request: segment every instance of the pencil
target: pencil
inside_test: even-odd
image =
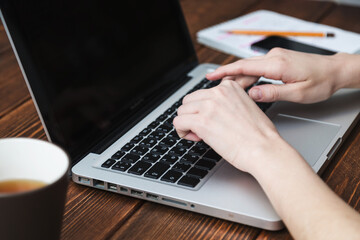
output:
[[[227,31],[224,31],[231,34],[242,35],[260,35],[269,36],[273,35],[280,36],[297,36],[316,37],[335,37],[335,35],[334,33],[322,32],[305,32],[285,31],[271,31],[253,30],[231,30]]]

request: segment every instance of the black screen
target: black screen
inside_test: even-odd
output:
[[[141,114],[155,105],[173,89],[180,84],[178,76],[186,64],[196,62],[194,52],[178,2],[171,0],[153,0],[149,1],[129,0],[113,1],[79,0],[75,1],[21,0],[1,1],[1,9],[22,64],[52,141],[64,147],[73,158],[77,158],[92,146],[114,131],[126,131],[126,127],[136,122]]]

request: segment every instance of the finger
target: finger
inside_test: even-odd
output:
[[[207,77],[210,80],[214,80],[223,78],[227,76],[245,75],[252,76],[263,77],[272,79],[277,80],[282,80],[282,77],[286,71],[288,71],[289,67],[289,63],[287,58],[285,58],[280,55],[279,56],[275,55],[277,56],[265,57],[257,59],[246,59],[238,61],[237,62],[220,67],[213,72],[208,74]]]
[[[250,86],[256,82],[258,81],[259,77],[249,76],[239,76],[235,78],[235,81],[239,83],[240,86],[244,89],[248,88]]]
[[[189,138],[199,139],[201,138],[197,136],[196,132],[198,120],[198,118],[196,114],[185,114],[187,115],[183,115],[175,117],[173,121],[173,124],[176,130],[176,131],[180,138],[188,137]]]
[[[241,60],[239,61],[222,66],[218,68],[213,72],[206,74],[206,78],[209,80],[215,80],[222,79],[225,77],[230,76],[234,76],[238,75],[237,71],[233,71],[234,74],[230,74],[229,71],[229,69],[237,69],[237,65],[242,62],[241,61]]]
[[[199,109],[201,109],[201,101],[191,101],[193,102],[185,103],[178,108],[177,113],[178,115],[191,114],[195,114],[199,112]]]
[[[220,67],[213,72],[206,75],[206,77],[210,80],[222,79],[223,78],[227,76],[244,75],[258,76],[262,76],[265,74],[264,69],[265,66],[269,64],[269,59],[268,59],[260,58],[262,59],[250,60],[246,59],[242,60],[226,65]]]
[[[299,82],[295,83],[291,83],[280,85],[269,84],[258,86],[251,88],[249,92],[249,96],[254,100],[260,102],[268,102],[281,101],[302,102],[303,100],[303,92],[304,86],[308,83],[304,82]]]
[[[190,102],[202,100],[207,99],[210,97],[210,94],[208,89],[201,89],[187,95],[183,98],[183,104],[189,103]]]
[[[235,76],[227,76],[222,79],[224,80],[235,80]]]
[[[190,131],[191,132],[189,132],[183,137],[181,138],[188,140],[197,142],[203,140],[194,133]]]

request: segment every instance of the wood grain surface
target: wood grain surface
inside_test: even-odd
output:
[[[275,232],[268,231],[211,217],[165,206],[112,193],[80,186],[71,182],[68,189],[67,200],[63,223],[62,239],[293,239],[286,229]],[[200,63],[209,62],[220,64],[225,64],[235,61],[236,57],[218,52],[196,43],[196,32],[203,28],[237,17],[249,12],[260,9],[267,9],[306,20],[327,24],[360,33],[360,8],[337,5],[333,3],[318,1],[270,0],[180,0]],[[0,25],[0,137],[28,137],[46,139],[44,131],[12,50],[2,25]],[[322,175],[325,182],[343,199],[360,212],[360,124],[357,124],[352,132]]]

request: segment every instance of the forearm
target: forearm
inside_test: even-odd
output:
[[[336,76],[336,80],[337,90],[341,88],[360,88],[360,55],[348,54],[342,53],[341,53],[334,55],[334,57],[336,59],[336,63],[334,67],[337,73]]]
[[[269,155],[267,153],[268,158],[260,162],[266,166],[260,166],[252,173],[259,182],[268,196],[274,207],[286,225],[293,236],[297,239],[354,239],[360,235],[360,215],[348,206],[337,196],[327,186],[313,171],[310,167],[295,150],[283,143],[280,143],[280,148],[276,153]]]

